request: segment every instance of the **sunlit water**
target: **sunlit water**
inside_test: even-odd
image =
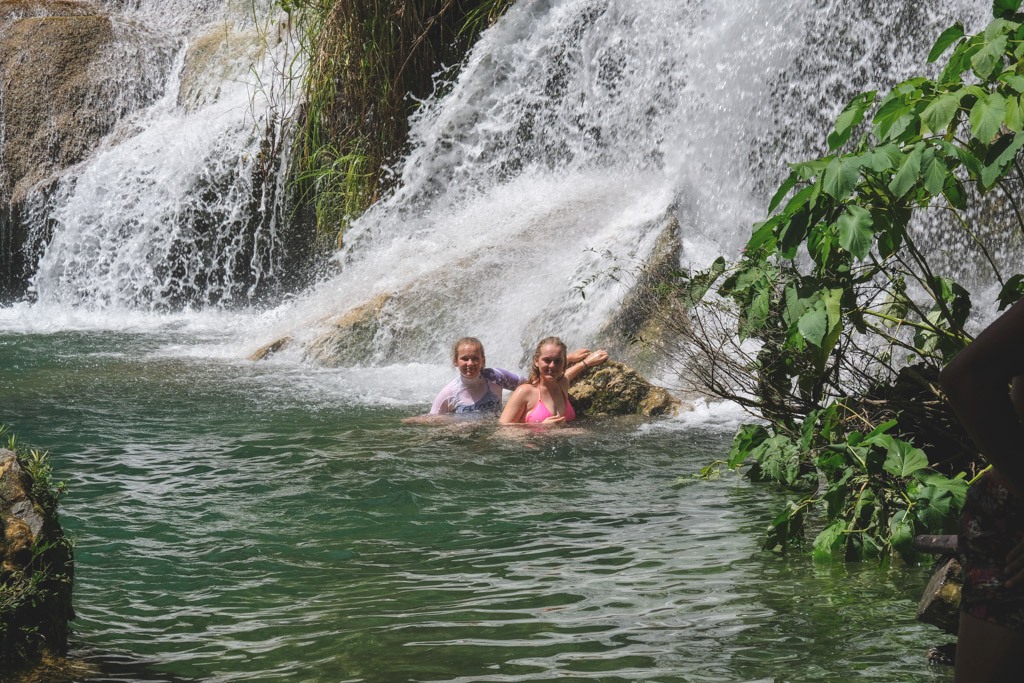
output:
[[[725,452],[736,415],[705,407],[684,418],[646,422],[622,419],[582,421],[580,430],[506,431],[487,421],[435,428],[403,424],[401,418],[421,413],[452,369],[427,365],[338,370],[240,360],[230,349],[231,320],[156,325],[148,331],[18,331],[15,317],[0,320],[0,412],[24,443],[51,451],[57,477],[70,487],[61,512],[64,525],[77,541],[73,653],[96,671],[80,680],[173,681],[949,681],[950,671],[927,664],[926,649],[950,638],[914,619],[928,571],[867,565],[815,565],[804,555],[786,559],[760,549],[761,534],[783,494],[733,477],[674,485]]]

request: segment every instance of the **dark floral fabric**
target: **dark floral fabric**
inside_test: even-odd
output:
[[[1005,587],[1004,566],[1008,552],[1024,539],[1024,504],[986,472],[968,490],[961,516],[959,535],[959,550],[964,571],[964,582],[961,603],[963,611],[977,618],[1003,626],[1017,632],[1024,632],[1024,587],[1019,586],[1009,589]]]

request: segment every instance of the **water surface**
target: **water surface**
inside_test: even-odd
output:
[[[928,570],[857,565],[816,566],[804,557],[786,559],[760,549],[761,534],[783,494],[736,478],[675,484],[725,452],[731,434],[713,415],[644,423],[625,419],[584,422],[581,430],[502,430],[487,421],[438,428],[403,424],[400,419],[422,411],[451,369],[423,367],[333,370],[243,360],[217,346],[216,332],[168,326],[144,332],[0,332],[0,413],[24,442],[51,451],[57,476],[70,486],[61,517],[78,544],[73,650],[96,671],[81,680],[152,681],[824,681],[950,681],[951,671],[926,664],[926,649],[949,639],[913,617]]]

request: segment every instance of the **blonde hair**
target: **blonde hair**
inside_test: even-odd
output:
[[[485,354],[483,344],[478,338],[472,337],[462,337],[455,342],[452,348],[452,361],[453,365],[457,363],[459,352],[459,348],[462,346],[475,346],[479,348],[482,362],[485,360]]]
[[[541,348],[548,345],[553,345],[560,348],[563,361],[563,373],[567,362],[567,347],[563,341],[557,336],[550,336],[541,340],[536,347],[531,364],[530,375],[527,382],[534,385],[538,384],[540,380],[540,373],[537,367],[537,363],[541,354]]]

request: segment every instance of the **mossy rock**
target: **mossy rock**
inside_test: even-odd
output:
[[[675,415],[684,407],[682,403],[663,388],[653,385],[628,366],[615,361],[609,361],[589,371],[575,382],[570,390],[570,397],[576,410],[583,414],[594,416],[633,415],[648,416]]]
[[[74,617],[72,604],[73,558],[71,545],[57,521],[56,493],[47,489],[49,482],[36,482],[14,452],[0,447],[0,637],[0,671],[13,671],[29,667],[47,657],[61,657],[67,652],[69,623]]]

